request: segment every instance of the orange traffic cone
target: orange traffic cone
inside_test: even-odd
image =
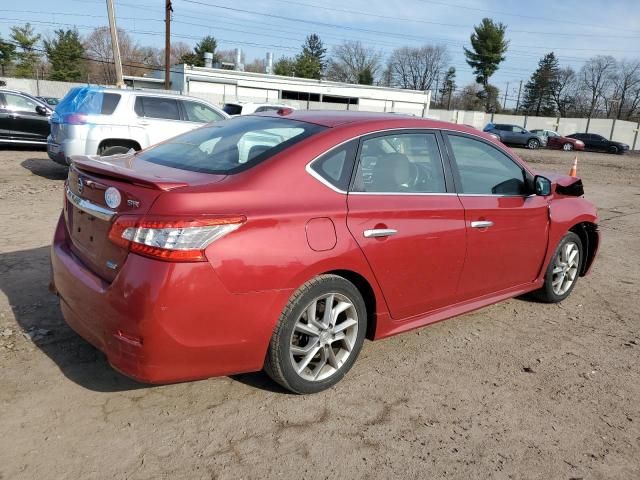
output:
[[[577,166],[578,160],[577,155],[574,159],[572,166],[570,170],[569,175],[572,177],[577,177]]]

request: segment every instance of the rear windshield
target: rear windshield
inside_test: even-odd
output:
[[[271,117],[245,116],[225,120],[182,134],[143,152],[138,155],[143,160],[153,163],[185,170],[215,174],[230,174],[245,170],[269,158],[304,139],[325,129],[326,127],[293,120]]]
[[[96,114],[111,115],[115,110],[121,98],[121,94],[106,92],[100,88],[92,87],[77,87],[70,90],[60,102],[56,105],[55,112],[60,116],[67,113]]]
[[[237,115],[241,114],[242,109],[242,105],[232,104],[224,104],[223,109],[227,114],[232,115]]]

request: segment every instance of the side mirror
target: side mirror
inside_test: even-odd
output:
[[[536,175],[534,179],[535,194],[541,196],[547,196],[551,194],[551,181],[545,177],[538,175]]]
[[[37,113],[40,115],[45,116],[49,115],[49,110],[45,107],[41,105],[37,105],[35,109],[36,113]]]

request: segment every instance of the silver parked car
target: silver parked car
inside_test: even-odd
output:
[[[71,89],[58,105],[50,119],[51,131],[47,141],[48,156],[53,160],[64,165],[69,165],[72,155],[93,155],[97,154],[105,156],[126,152],[131,149],[139,150],[200,126],[205,123],[230,118],[227,114],[217,107],[203,100],[182,95],[148,91],[107,88],[88,86]]]
[[[517,125],[488,123],[485,127],[483,131],[491,134],[498,135],[502,143],[509,145],[519,146],[523,146],[531,149],[535,149],[546,146],[546,139],[544,136],[533,133]]]

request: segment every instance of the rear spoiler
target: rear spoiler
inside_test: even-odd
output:
[[[93,173],[119,181],[123,180],[131,183],[150,188],[166,191],[188,186],[189,183],[170,178],[163,177],[147,173],[134,169],[133,164],[141,161],[136,159],[134,155],[128,154],[122,154],[108,157],[93,156],[71,156],[72,167],[82,171]]]

